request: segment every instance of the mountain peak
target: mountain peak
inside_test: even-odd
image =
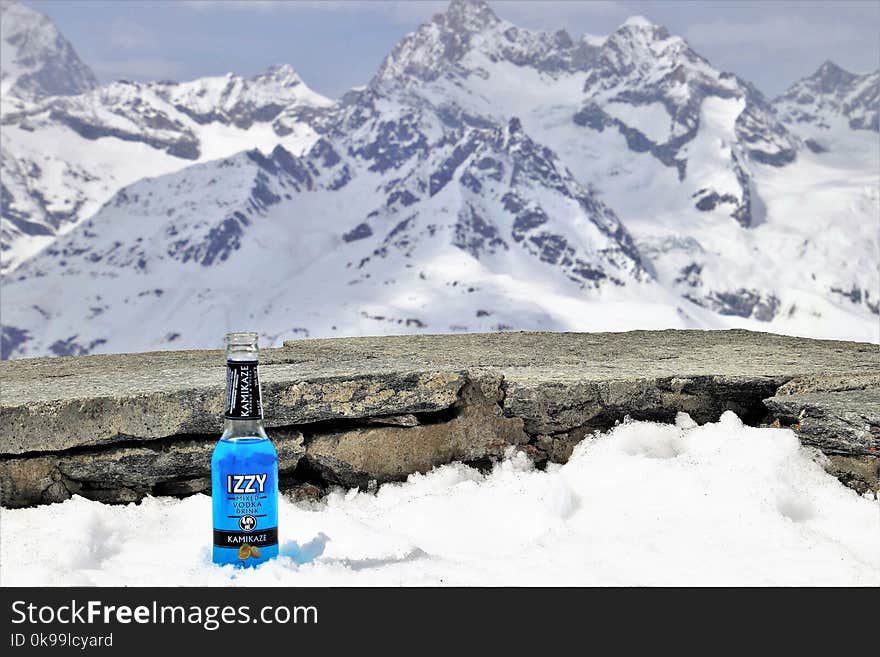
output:
[[[654,23],[639,14],[628,18],[615,30],[609,34],[603,45],[608,46],[613,50],[640,53],[639,59],[656,60],[660,52],[672,47],[676,49],[690,49],[681,37],[671,35],[666,27]]]
[[[629,17],[628,17],[620,27],[642,28],[641,29],[658,27],[644,16],[638,15],[634,15]]]
[[[626,19],[612,34],[621,36],[629,41],[641,41],[645,42],[662,41],[668,40],[671,36],[666,27],[654,23],[643,16],[639,15],[633,15]]]
[[[446,12],[440,15],[451,29],[458,29],[470,32],[479,31],[491,26],[498,24],[500,20],[485,0],[451,0]]]
[[[276,64],[271,66],[263,73],[255,77],[254,80],[259,81],[272,81],[279,84],[292,87],[303,83],[301,78],[295,69],[290,64]]]
[[[826,59],[813,75],[822,75],[830,73],[850,73],[833,61],[834,60]]]
[[[446,12],[434,15],[430,22],[424,23],[403,38],[385,59],[379,71],[369,85],[374,88],[386,84],[407,86],[415,81],[419,83],[432,82],[444,76],[467,77],[472,74],[485,75],[481,62],[507,62],[519,67],[527,67],[553,75],[565,72],[584,71],[589,64],[595,51],[606,39],[589,36],[582,37],[576,43],[564,28],[553,32],[522,28],[498,17],[485,0],[452,0]]]
[[[845,118],[850,129],[880,131],[880,113],[877,108],[880,97],[880,71],[862,75],[851,73],[831,60],[827,60],[812,74],[796,82],[780,97],[775,101],[777,109],[787,121],[800,126],[811,126],[822,131],[828,130],[837,118]]]
[[[851,84],[858,76],[844,69],[831,60],[826,60],[807,80],[819,91],[826,93],[832,92],[836,89]]]
[[[55,95],[75,95],[97,87],[98,83],[93,73],[80,59],[70,44],[45,15],[17,2],[3,2],[0,6],[2,17],[0,24],[0,79],[2,83],[0,93],[28,100],[32,100]]]
[[[460,61],[483,36],[499,30],[505,23],[498,18],[484,0],[452,0],[445,12],[434,15],[430,22],[423,23],[414,31],[406,35],[387,56],[371,84],[411,77],[424,81],[433,80],[440,76],[443,69]]]

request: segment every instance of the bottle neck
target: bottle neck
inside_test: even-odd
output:
[[[224,431],[220,440],[234,441],[243,438],[261,438],[268,439],[262,420],[258,419],[254,420],[246,419],[237,419],[225,418]]]

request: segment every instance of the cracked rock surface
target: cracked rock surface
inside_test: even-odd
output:
[[[626,417],[669,422],[682,410],[699,422],[713,421],[730,409],[751,424],[777,422],[794,427],[803,441],[833,457],[838,477],[856,468],[859,483],[875,490],[880,398],[880,347],[871,344],[814,340],[734,330],[730,331],[638,331],[623,333],[510,333],[376,337],[294,341],[260,352],[266,424],[280,452],[283,487],[371,486],[454,460],[478,463],[493,460],[512,447],[525,450],[537,463],[565,461],[578,440],[597,429],[606,429]],[[209,490],[210,453],[222,428],[225,364],[222,350],[33,359],[1,362],[0,492],[4,506],[20,506],[64,500],[74,493],[113,502],[133,501],[151,493],[182,495]]]

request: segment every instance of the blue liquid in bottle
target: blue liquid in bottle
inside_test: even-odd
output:
[[[277,453],[262,425],[262,411],[257,366],[257,335],[252,333],[237,333],[227,335],[227,378],[225,430],[212,454],[213,562],[220,565],[232,564],[243,567],[256,566],[278,555],[278,519],[277,515],[278,483]]]

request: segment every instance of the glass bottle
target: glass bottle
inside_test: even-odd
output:
[[[277,453],[264,429],[260,386],[258,374],[258,337],[255,332],[227,333],[226,341],[227,376],[224,431],[213,452],[211,463],[213,520],[213,562],[220,565],[256,566],[278,555],[277,505],[278,499],[278,476]]]

